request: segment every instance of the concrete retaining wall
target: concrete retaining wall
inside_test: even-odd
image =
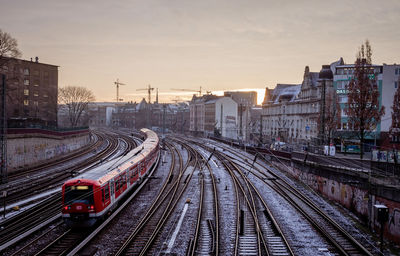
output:
[[[372,222],[369,224],[378,232],[380,229],[380,225],[376,220],[374,211],[368,209],[375,204],[383,204],[389,208],[389,220],[385,225],[385,229],[384,233],[385,237],[400,245],[400,197],[399,190],[393,188],[381,186],[374,184],[370,187],[371,192],[370,197],[368,191],[368,180],[361,176],[347,174],[347,178],[341,171],[335,173],[333,170],[322,170],[321,167],[315,168],[297,163],[288,164],[289,168],[276,162],[277,167],[291,174],[292,176],[306,184],[313,189],[331,200],[339,203],[356,214],[366,223]]]
[[[11,171],[31,165],[39,163],[42,161],[50,159],[67,153],[80,148],[88,144],[90,140],[88,131],[72,135],[65,135],[61,134],[58,136],[34,133],[36,134],[10,135],[7,139],[7,162],[8,170]]]

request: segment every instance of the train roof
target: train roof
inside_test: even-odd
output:
[[[157,134],[151,130],[147,129],[142,129],[141,131],[146,134],[147,137],[143,143],[123,156],[115,158],[109,161],[105,162],[94,168],[74,178],[75,181],[80,179],[85,180],[91,180],[96,183],[102,184],[106,182],[117,175],[124,170],[143,159],[148,153],[155,148],[159,141]]]

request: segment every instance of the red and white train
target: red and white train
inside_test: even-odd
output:
[[[146,138],[142,144],[121,158],[117,158],[90,170],[79,176],[64,183],[62,187],[62,216],[66,223],[73,226],[89,226],[94,224],[97,220],[102,218],[109,212],[115,208],[120,200],[125,195],[135,186],[139,184],[148,173],[152,166],[158,162],[159,154],[159,139],[156,133],[148,129],[141,129]]]

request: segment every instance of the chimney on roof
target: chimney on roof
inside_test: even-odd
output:
[[[36,55],[35,60],[35,62],[38,63],[39,59]]]
[[[32,61],[30,62],[33,62],[33,58],[29,59]]]

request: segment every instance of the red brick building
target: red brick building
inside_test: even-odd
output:
[[[0,61],[0,74],[6,75],[6,102],[7,122],[9,127],[30,127],[34,126],[53,127],[57,127],[57,108],[58,86],[58,66],[48,64],[40,63],[37,57],[33,60],[29,61],[25,60],[3,57]],[[0,87],[3,87],[1,80]]]

